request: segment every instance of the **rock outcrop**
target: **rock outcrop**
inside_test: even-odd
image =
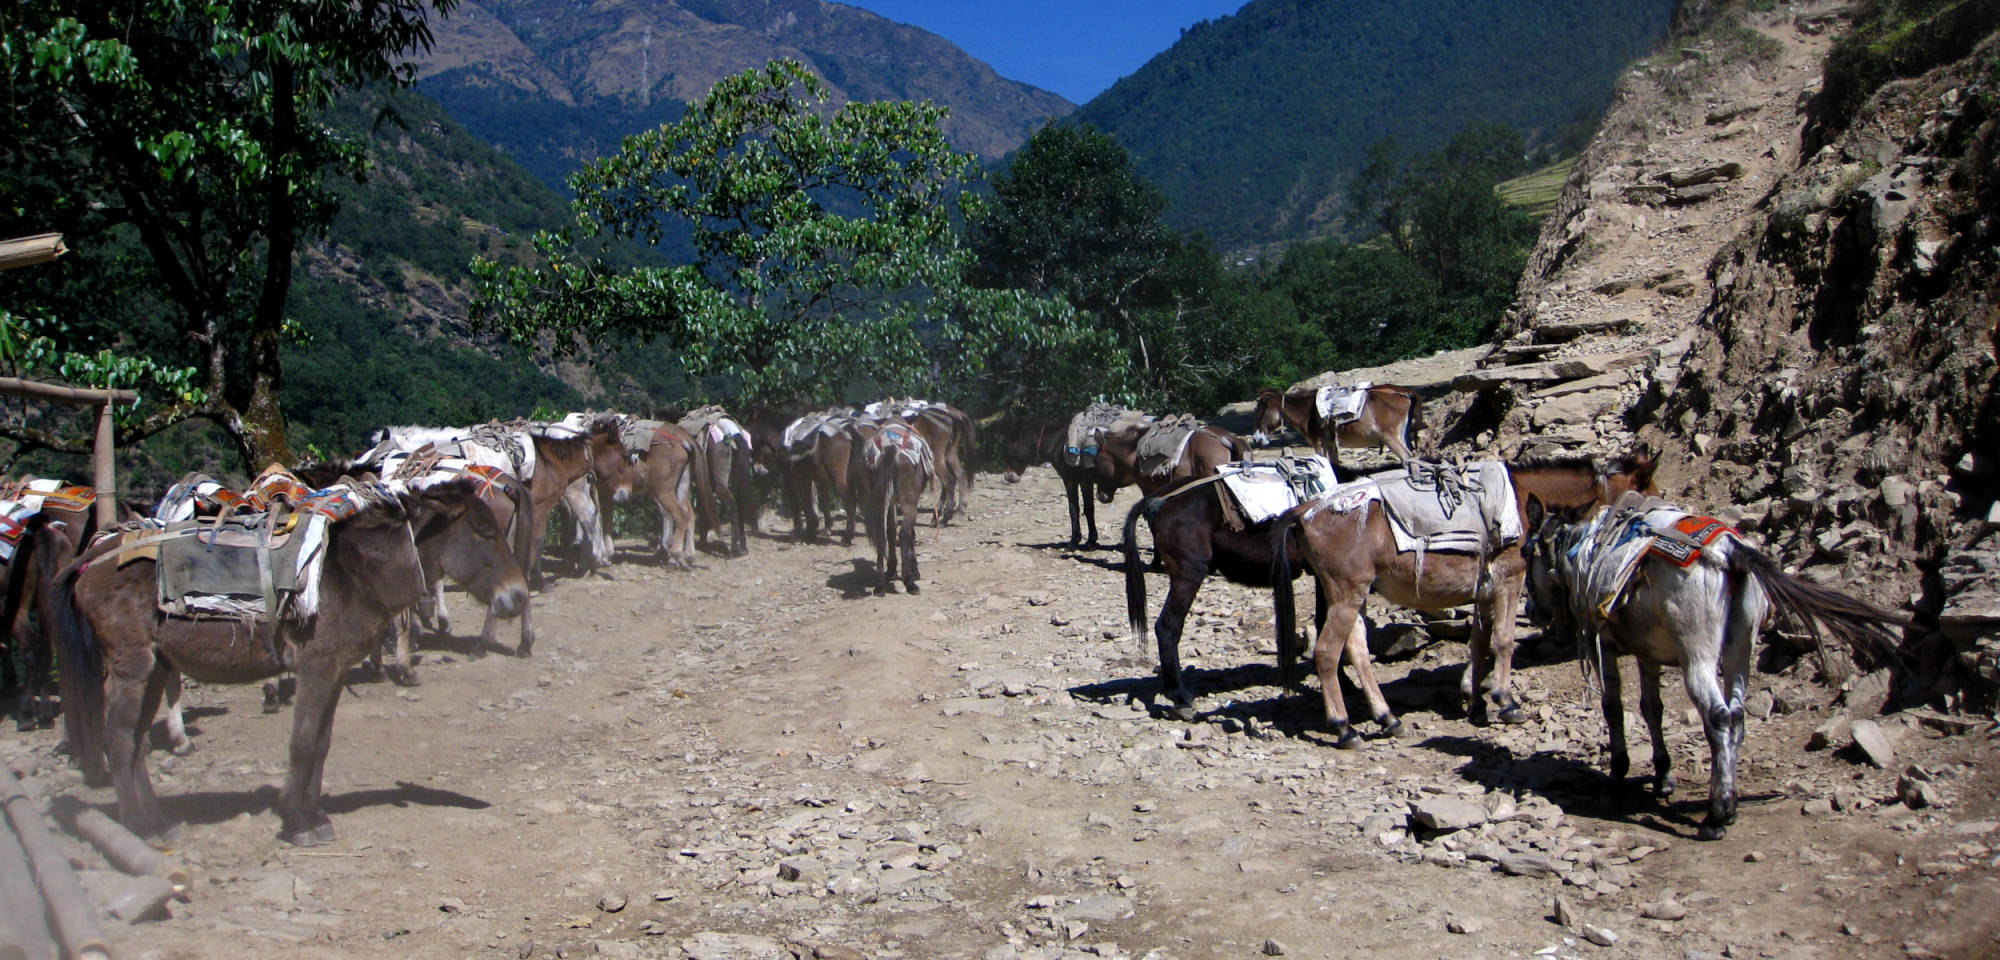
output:
[[[1534,251],[1499,342],[1428,416],[1445,457],[1612,452],[1643,440],[1663,452],[1662,485],[1668,495],[1741,525],[1793,570],[1911,616],[1910,660],[1898,666],[1892,703],[1991,707],[2000,686],[2000,406],[1994,398],[2000,281],[2000,33],[1924,74],[1886,82],[1837,122],[1827,122],[1825,62],[1856,16],[1888,15],[1874,8],[1803,2],[1736,14],[1744,28],[1713,29],[1629,71],[1599,133],[1577,166]]]

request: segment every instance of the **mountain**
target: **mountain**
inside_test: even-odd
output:
[[[1435,151],[1471,121],[1498,121],[1523,131],[1535,147],[1589,136],[1621,70],[1664,37],[1676,0],[1253,0],[1232,16],[1196,24],[1172,47],[1070,115],[1114,135],[1131,150],[1141,172],[1161,185],[1174,202],[1168,216],[1178,227],[1202,229],[1227,249],[1323,235],[1338,225],[1345,186],[1376,142],[1392,137],[1404,151]]]
[[[557,185],[579,162],[615,150],[621,137],[678,118],[684,104],[706,93],[716,80],[782,56],[806,63],[828,83],[834,101],[894,99],[929,100],[952,109],[944,130],[957,147],[989,157],[1005,155],[1048,119],[1068,114],[1075,107],[1058,95],[1004,78],[945,39],[847,5],[809,0],[467,0],[433,27],[437,44],[417,62],[421,87],[475,133],[502,147],[543,180]]]

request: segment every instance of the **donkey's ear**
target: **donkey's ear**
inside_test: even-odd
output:
[[[1530,530],[1538,529],[1542,526],[1547,515],[1546,508],[1537,494],[1529,493],[1525,508],[1525,512],[1528,526]]]

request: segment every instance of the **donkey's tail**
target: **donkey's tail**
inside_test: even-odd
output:
[[[711,461],[707,444],[697,437],[692,446],[692,458],[695,475],[696,494],[699,504],[697,532],[703,529],[719,529],[715,484],[716,480],[711,473]]]
[[[65,722],[71,755],[77,759],[87,785],[101,785],[108,781],[104,749],[105,703],[103,693],[103,652],[94,628],[79,608],[75,592],[76,582],[86,565],[81,557],[58,570],[46,570],[58,562],[51,544],[42,543],[36,551],[43,564],[48,601],[45,605],[51,629],[61,637],[62,664],[60,687]],[[46,532],[40,539],[51,539]]]
[[[730,442],[732,448],[729,485],[736,502],[739,517],[744,518],[753,528],[757,527],[760,508],[751,469],[754,453],[746,434],[731,435]]]
[[[1729,553],[1729,572],[1733,578],[1749,575],[1763,588],[1777,610],[1799,622],[1813,638],[1824,670],[1826,663],[1826,640],[1822,628],[1866,666],[1877,666],[1903,657],[1897,631],[1909,625],[1906,619],[1840,591],[1814,584],[1785,573],[1772,559],[1738,540]]]
[[[1294,577],[1289,550],[1293,528],[1301,515],[1297,510],[1289,510],[1277,518],[1270,533],[1272,561],[1271,571],[1276,643],[1281,671],[1281,679],[1284,689],[1291,690],[1297,683],[1297,658],[1295,597],[1293,583]]]
[[[1140,559],[1136,536],[1137,522],[1142,515],[1149,517],[1155,515],[1164,503],[1163,498],[1141,498],[1130,510],[1123,526],[1123,549],[1126,599],[1128,610],[1128,623],[1136,640],[1143,644],[1145,640],[1146,587],[1144,577],[1145,567]]]
[[[34,550],[34,544],[42,527],[50,521],[46,513],[37,513],[29,516],[17,541],[16,553],[8,567],[5,588],[4,607],[0,607],[0,642],[11,643],[15,636],[14,628],[21,616],[30,565],[43,551]],[[45,626],[41,632],[29,638],[24,665],[27,671],[22,684],[22,697],[31,698],[43,687],[49,667],[45,652],[49,643]],[[10,653],[0,653],[10,657],[5,673],[10,682],[14,679],[14,666]]]

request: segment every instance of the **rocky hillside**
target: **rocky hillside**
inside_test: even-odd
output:
[[[1741,524],[1803,573],[1913,614],[1919,659],[1896,672],[1904,702],[1989,703],[2000,674],[2000,420],[1994,397],[2000,215],[2000,35],[1953,26],[1928,58],[1904,57],[1861,96],[1828,94],[1853,86],[1841,55],[1886,49],[1883,37],[1921,36],[1936,20],[1978,5],[1936,2],[1873,7],[1805,1],[1723,22],[1627,74],[1611,112],[1568,183],[1523,280],[1508,333],[1432,418],[1447,454],[1606,451],[1644,440],[1663,450],[1668,494]]]
[[[943,38],[846,5],[809,0],[605,0],[587,4],[556,0],[468,0],[435,27],[437,47],[418,63],[423,89],[446,104],[474,132],[507,149],[538,175],[556,182],[580,160],[614,149],[621,137],[678,116],[682,104],[704,94],[717,79],[783,56],[804,61],[829,83],[836,101],[886,99],[930,100],[953,110],[945,130],[958,147],[991,157],[1005,155],[1048,119],[1069,113],[1074,106],[1053,93],[1006,79]]]

